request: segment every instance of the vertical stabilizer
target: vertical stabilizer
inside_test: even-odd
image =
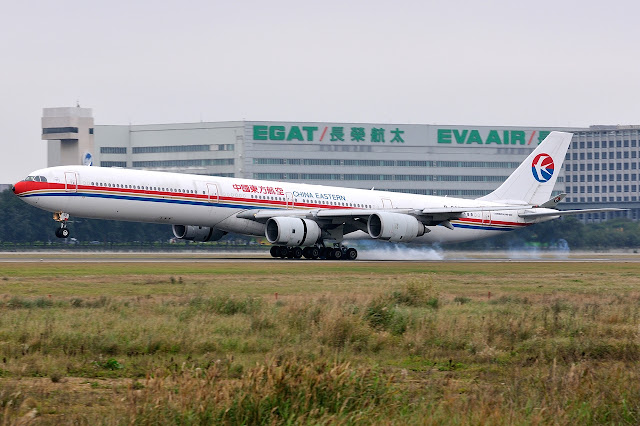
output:
[[[572,133],[554,131],[550,133],[507,179],[501,186],[491,193],[479,199],[484,200],[509,202],[520,201],[529,204],[537,205],[549,201],[567,151],[572,138]]]

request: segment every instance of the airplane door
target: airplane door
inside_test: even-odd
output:
[[[75,172],[65,172],[65,191],[68,192],[77,192],[77,173]]]
[[[211,203],[218,203],[219,201],[219,194],[218,185],[215,183],[208,183],[206,184],[207,188],[208,200]]]
[[[393,207],[392,202],[390,199],[382,198],[382,205],[383,209],[392,209]]]
[[[482,214],[482,223],[487,225],[491,224],[491,212],[489,211],[483,211]]]
[[[294,204],[292,193],[288,192],[285,194],[286,204],[286,208],[289,209],[293,208]]]

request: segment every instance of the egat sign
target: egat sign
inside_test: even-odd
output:
[[[457,129],[439,128],[437,131],[437,140],[438,144],[467,144],[488,145],[492,144],[503,145],[531,145],[534,140],[538,143],[542,142],[551,131],[546,131],[500,130],[491,130],[465,129]]]
[[[405,131],[398,127],[394,126],[385,126],[381,125],[376,127],[346,126],[335,125],[331,126],[305,125],[301,126],[297,125],[253,125],[253,141],[286,141],[315,142],[313,141],[350,142],[389,143],[405,143],[404,135]]]

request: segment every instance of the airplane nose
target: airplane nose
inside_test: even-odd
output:
[[[11,188],[14,194],[19,195],[25,190],[25,186],[23,181],[13,184]]]

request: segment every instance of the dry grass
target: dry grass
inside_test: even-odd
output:
[[[44,262],[26,268],[6,263],[0,269],[0,338],[0,420],[4,422],[73,423],[178,423],[182,424],[379,423],[609,423],[637,424],[640,420],[640,263],[329,263],[313,262],[253,264],[157,264],[136,269],[135,263],[106,268],[103,264],[64,265]]]

